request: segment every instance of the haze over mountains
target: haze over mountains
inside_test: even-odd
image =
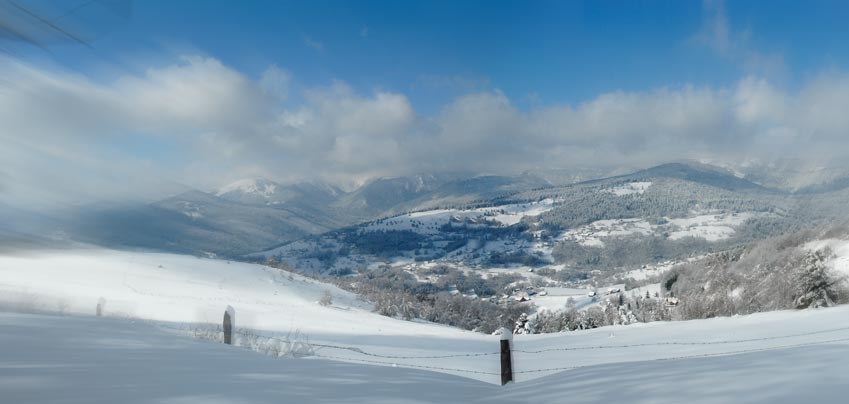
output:
[[[81,209],[71,231],[89,242],[196,253],[207,252],[226,255],[239,255],[257,251],[279,244],[384,216],[431,207],[464,203],[498,197],[529,189],[550,186],[546,181],[535,177],[463,176],[452,174],[423,174],[418,176],[376,179],[353,191],[347,192],[331,185],[315,182],[282,185],[266,179],[252,179],[242,180],[210,192],[193,190],[153,203],[120,208]],[[135,229],[130,233],[124,229]]]
[[[7,206],[2,210],[7,217],[6,232],[42,236],[63,237],[78,241],[116,247],[143,248],[197,254],[211,254],[234,257],[257,252],[307,237],[375,220],[417,211],[474,206],[496,206],[526,199],[575,194],[587,187],[662,179],[671,179],[727,192],[726,198],[741,197],[798,204],[803,195],[820,200],[849,186],[848,175],[839,169],[809,169],[791,165],[747,165],[739,167],[720,167],[691,161],[666,164],[622,174],[625,169],[565,170],[535,170],[514,176],[481,175],[457,173],[437,173],[374,179],[349,192],[333,185],[316,181],[284,184],[261,178],[241,180],[214,190],[191,190],[155,202],[116,205],[107,203],[89,205],[63,212],[37,213]],[[622,218],[621,214],[606,212],[593,219]],[[595,209],[571,203],[574,209]]]

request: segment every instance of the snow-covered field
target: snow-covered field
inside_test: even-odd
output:
[[[236,326],[260,330],[264,334],[284,335],[298,331],[315,343],[346,345],[393,355],[412,356],[433,355],[434,349],[445,355],[494,350],[498,342],[490,336],[436,324],[395,320],[372,312],[371,305],[336,287],[265,266],[169,254],[126,252],[107,250],[73,250],[23,255],[0,255],[0,307],[29,311],[61,311],[65,313],[94,315],[99,298],[105,299],[105,316],[160,321],[183,327],[188,323],[219,324],[228,305],[236,309]],[[342,350],[324,353],[330,356],[357,359],[369,359],[358,353]],[[451,358],[443,358],[422,364],[452,368],[459,364]],[[326,308],[318,303],[325,291],[330,291],[333,303]],[[490,373],[499,371],[495,360],[480,369]],[[493,379],[487,375],[477,375],[484,379]],[[407,360],[411,365],[421,361]],[[463,375],[469,372],[453,372]]]
[[[751,212],[735,213],[716,213],[706,214],[693,212],[691,216],[684,218],[664,218],[665,224],[652,224],[643,219],[613,219],[601,220],[573,229],[564,232],[558,236],[558,240],[570,240],[586,246],[603,247],[605,238],[628,236],[636,234],[645,235],[668,233],[668,238],[674,240],[689,237],[701,238],[713,242],[727,239],[735,236],[735,228],[741,225],[748,219],[764,215],[760,213]]]
[[[620,275],[624,279],[629,278],[638,281],[645,280],[652,276],[656,276],[661,275],[667,272],[679,262],[671,261],[667,261],[653,265],[644,265],[643,267],[626,272]],[[695,257],[687,260],[692,261],[696,259]]]
[[[611,219],[597,221],[563,233],[557,238],[560,240],[570,240],[586,246],[603,247],[604,243],[603,239],[611,237],[620,237],[635,234],[650,235],[654,231],[653,226],[644,220],[640,219]]]
[[[674,240],[686,237],[691,237],[702,238],[709,241],[716,241],[726,239],[732,237],[735,232],[735,227],[741,225],[748,219],[757,216],[753,213],[746,213],[724,214],[714,214],[698,215],[693,217],[676,219],[669,219],[669,222],[675,230],[670,233],[669,238]]]
[[[541,310],[555,311],[564,309],[570,300],[574,303],[576,308],[581,309],[589,306],[598,301],[602,297],[594,298],[588,294],[593,289],[568,288],[562,287],[547,287],[543,290],[547,293],[543,296],[538,295],[532,296],[532,302]]]
[[[371,313],[365,303],[334,287],[260,266],[174,255],[91,250],[0,256],[0,297],[3,307],[52,310],[91,315],[99,298],[104,297],[106,318],[0,314],[0,396],[13,402],[92,402],[92,396],[105,403],[120,395],[128,402],[281,402],[281,397],[311,402],[489,402],[543,401],[600,402],[619,396],[631,402],[795,402],[794,398],[842,399],[846,373],[849,369],[849,306],[827,309],[764,313],[756,315],[685,322],[638,324],[559,334],[514,336],[515,385],[504,388],[491,385],[499,380],[498,338],[437,325],[391,319]],[[276,359],[210,342],[193,341],[177,329],[189,322],[218,323],[227,304],[235,307],[237,327],[252,327],[259,333],[280,335],[298,329],[316,346],[315,356],[305,359]],[[317,302],[326,289],[332,292],[334,304],[326,308]],[[129,319],[158,320],[147,323]]]
[[[753,403],[844,402],[846,375],[849,371],[849,346],[843,341],[807,345],[803,342],[783,349],[655,361],[619,362],[586,366],[527,381],[518,373],[519,383],[503,386],[431,371],[326,360],[298,359],[276,359],[217,343],[199,341],[168,333],[154,326],[117,319],[89,317],[64,317],[0,313],[0,397],[8,403],[174,403],[178,404],[225,403],[497,403],[542,402],[601,403],[627,398],[628,403]],[[840,308],[797,313],[784,321],[810,317],[814,324],[848,314]],[[797,338],[798,342],[845,338],[846,331]],[[601,355],[609,359],[617,354],[616,349],[573,352],[578,356]],[[621,342],[628,332],[618,329],[605,339]],[[519,353],[515,357],[517,368],[536,363],[523,360]],[[578,366],[580,361],[560,360],[561,367]],[[754,318],[750,327],[777,319]],[[662,327],[642,331],[663,337]],[[735,318],[727,321],[744,323]]]
[[[471,402],[498,392],[492,384],[444,374],[399,368],[317,360],[277,359],[223,344],[200,341],[167,332],[148,324],[117,319],[90,317],[65,317],[0,313],[0,402],[14,404],[74,403],[79,404],[151,404],[340,403],[430,403]]]

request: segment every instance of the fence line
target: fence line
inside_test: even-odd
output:
[[[611,345],[601,345],[595,346],[573,347],[551,348],[536,350],[525,350],[513,349],[514,352],[530,354],[537,354],[550,352],[607,349],[634,348],[638,347],[659,346],[692,346],[719,345],[785,339],[844,331],[849,331],[849,327],[838,328],[811,332],[788,335],[756,338],[732,340],[708,341],[666,341],[649,343]]]
[[[478,357],[499,355],[500,352],[469,353],[463,354],[429,355],[414,356],[388,355],[370,352],[358,347],[308,342],[304,342],[310,346],[314,347],[343,350],[358,353],[367,356],[389,359],[439,359],[469,357]],[[250,329],[242,328],[235,331],[236,334],[241,334],[245,336],[255,335],[270,340],[275,340],[281,342],[288,343],[292,341],[283,339],[275,335],[266,335]],[[190,332],[198,329],[201,327],[187,328],[183,328],[164,325],[157,325],[163,328],[183,332]],[[212,330],[220,330],[221,328],[216,325],[210,324],[206,324]],[[250,330],[248,333],[243,330]]]
[[[627,349],[651,346],[699,346],[722,345],[786,339],[845,331],[849,331],[849,327],[836,328],[786,335],[732,340],[710,341],[666,341],[650,343],[551,348],[536,350],[511,349],[511,352],[535,355],[552,352],[610,349]],[[389,355],[366,351],[360,347],[329,344],[315,343],[307,341],[300,342],[310,348],[320,348],[342,350],[374,358],[407,360],[430,359],[469,358],[501,355],[501,352],[486,352],[459,354],[437,355]],[[849,342],[849,337],[760,348],[755,348],[708,353],[673,356],[659,358],[634,360],[633,363],[667,361],[724,356],[821,345],[844,342]],[[391,362],[362,358],[355,358],[324,354],[313,351],[306,355],[318,358],[381,365],[492,376],[498,376],[500,373],[468,369]],[[190,333],[200,330],[211,331],[222,331],[221,325],[212,324],[198,324],[194,326],[177,327],[166,324],[154,322],[155,325],[161,328]],[[513,370],[514,374],[546,373],[572,370],[602,365],[606,363],[521,370]],[[299,342],[272,335],[265,335],[250,329],[242,328],[234,331],[235,334],[247,337],[252,336],[289,344]]]
[[[388,362],[368,360],[366,359],[353,359],[349,358],[332,356],[315,354],[313,356],[321,358],[345,361],[352,361],[373,364],[391,365],[395,366],[415,368],[458,372],[496,376],[500,374],[500,373],[473,370],[450,368],[409,364],[400,364]]]
[[[822,345],[831,343],[844,342],[849,342],[849,337],[836,339],[773,347],[759,348],[713,353],[696,354],[670,357],[631,361],[630,363],[669,361],[689,359],[714,357],[741,354],[761,352],[793,348]],[[532,370],[517,371],[513,373],[534,373],[549,372],[570,370],[603,365],[603,364],[582,365],[566,367],[547,368]]]
[[[386,355],[367,352],[362,350],[361,348],[311,343],[309,344],[312,346],[343,350],[359,353],[367,356],[391,359],[440,359],[449,358],[472,357],[480,357],[485,356],[500,355],[500,352],[477,353],[465,354],[438,355],[426,356],[408,356]],[[269,338],[278,339],[273,337]]]

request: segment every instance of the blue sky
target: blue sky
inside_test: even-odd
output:
[[[692,1],[580,1],[506,2],[493,1],[313,2],[267,1],[234,2],[216,1],[137,1],[130,21],[111,24],[98,40],[92,41],[92,49],[70,45],[50,48],[55,60],[84,72],[97,69],[99,64],[116,64],[140,58],[168,61],[174,53],[189,52],[206,54],[249,75],[258,76],[271,63],[290,71],[300,85],[307,87],[342,80],[360,91],[385,90],[406,93],[417,108],[430,113],[458,94],[478,89],[498,88],[520,105],[539,103],[578,103],[612,90],[637,91],[655,87],[687,84],[716,86],[730,85],[748,72],[739,60],[723,56],[697,38],[715,16],[713,8],[720,7],[735,41],[745,41],[748,48],[780,58],[782,64],[772,78],[793,85],[827,67],[844,67],[849,59],[849,49],[841,40],[849,35],[849,4],[842,2],[770,1],[768,6],[758,1],[738,1],[715,5]]]
[[[12,2],[0,0],[0,140],[7,146],[0,150],[0,202],[53,200],[57,203],[115,197],[154,198],[188,186],[207,190],[244,177],[265,177],[283,182],[318,179],[349,187],[375,177],[447,170],[514,175],[530,169],[596,166],[642,167],[680,159],[696,159],[733,165],[793,158],[817,166],[849,159],[849,48],[843,44],[849,35],[849,3],[833,1],[662,1],[580,2],[576,1],[288,2],[75,0]],[[46,26],[54,25],[84,40],[85,46]],[[19,4],[40,14],[41,19],[29,17]]]

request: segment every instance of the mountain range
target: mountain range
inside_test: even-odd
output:
[[[751,206],[785,212],[807,198],[830,208],[835,195],[839,196],[849,183],[833,169],[826,181],[793,187],[773,181],[752,181],[767,170],[747,164],[748,175],[736,168],[689,161],[665,164],[624,174],[616,170],[583,170],[570,175],[566,170],[535,170],[512,176],[453,173],[432,173],[374,179],[351,191],[318,181],[284,184],[261,178],[241,180],[214,190],[193,190],[151,203],[112,205],[89,205],[48,217],[3,209],[18,232],[27,227],[24,222],[38,223],[39,232],[64,235],[73,240],[112,247],[148,249],[236,257],[265,250],[294,241],[412,212],[509,205],[553,198],[560,201],[542,216],[562,230],[604,219],[619,219],[649,214],[657,216],[681,216],[684,209],[724,206],[719,200],[746,200]],[[673,207],[659,204],[654,193],[632,195],[625,199],[610,199],[606,193],[595,195],[596,191],[640,182],[669,183],[674,180],[678,187],[666,186],[664,199],[681,202]],[[715,200],[709,203],[692,203],[709,191]],[[613,209],[603,203],[624,204]],[[680,184],[691,184],[702,188],[687,187]],[[722,190],[720,195],[710,190]]]

